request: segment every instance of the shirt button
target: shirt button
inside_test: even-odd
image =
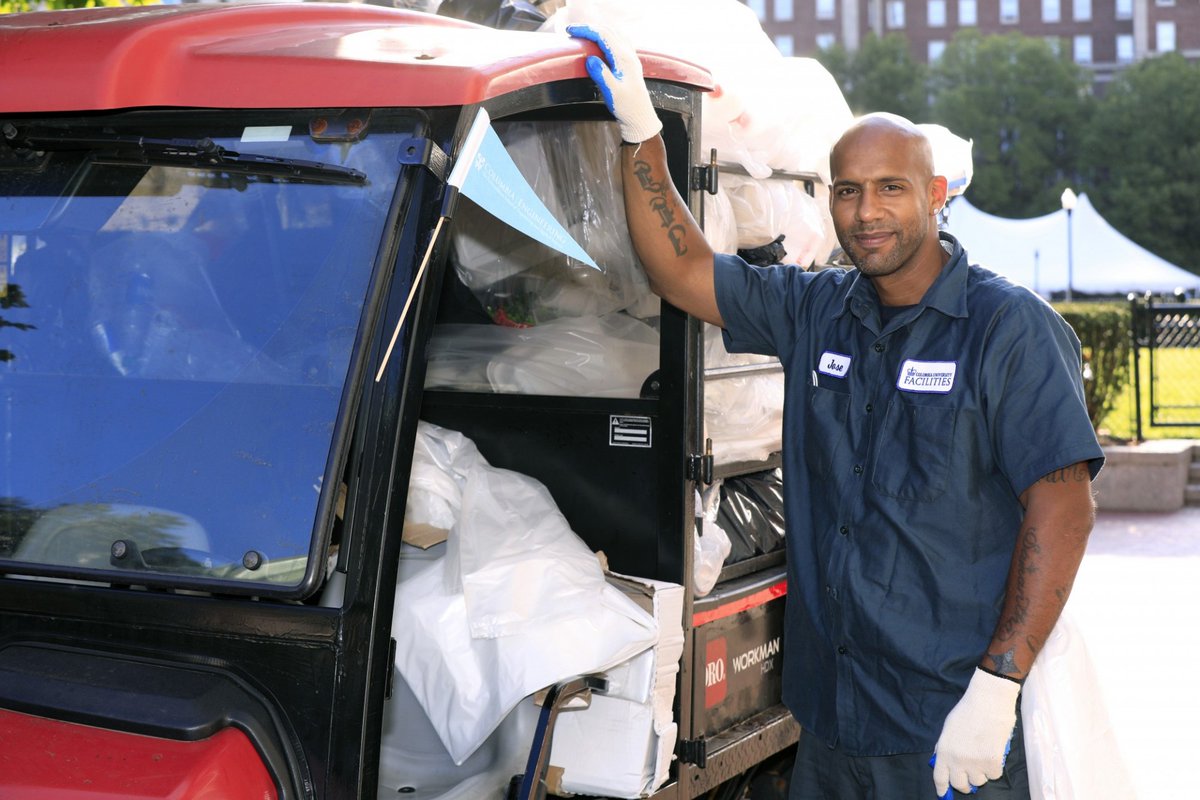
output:
[[[839,528],[839,533],[844,536],[847,536],[849,532],[849,527],[844,525]]]
[[[844,656],[848,653],[848,649],[844,646],[839,646],[837,649],[837,653]]]
[[[854,465],[853,472],[857,475],[861,475],[864,470],[862,465]]]
[[[873,404],[870,403],[866,404],[865,409],[866,413],[872,413],[873,409]]]
[[[831,586],[826,586],[825,589],[827,593],[831,598],[836,599],[837,597],[837,590]]]
[[[885,345],[881,342],[877,342],[874,346],[874,350],[879,353],[885,352]]]

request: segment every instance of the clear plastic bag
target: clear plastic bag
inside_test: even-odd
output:
[[[546,207],[601,268],[597,271],[518,232],[467,201],[457,211],[452,257],[459,277],[499,325],[534,326],[563,316],[599,316],[627,309],[641,317],[658,314],[658,299],[651,294],[643,268],[636,258],[626,225],[618,158],[619,134],[614,123],[592,122],[499,123],[493,126],[518,167]]]
[[[783,244],[787,254],[782,263],[807,266],[822,254],[826,237],[826,223],[816,200],[805,191],[800,183],[789,179],[777,179],[756,180],[737,175],[722,175],[721,183],[725,186],[737,226],[737,247],[742,248],[759,247],[772,241],[782,233],[785,237]]]
[[[487,325],[447,324],[436,326],[429,347],[426,386],[476,391],[566,396],[637,397],[646,378],[659,367],[659,333],[646,323],[625,314],[614,314],[602,317],[587,316],[557,319],[539,326],[521,329]]]
[[[782,432],[784,377],[780,367],[776,371],[754,372],[744,375],[706,375],[704,410],[705,435],[713,440],[714,460],[718,464],[765,459],[782,448]],[[778,364],[778,360],[772,357],[748,353],[730,354],[725,349],[720,328],[705,324],[705,369],[733,366]]]

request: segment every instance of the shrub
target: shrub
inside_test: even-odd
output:
[[[1088,413],[1094,429],[1113,408],[1121,394],[1125,391],[1130,379],[1131,344],[1130,339],[1131,314],[1129,305],[1117,302],[1091,303],[1074,302],[1055,304],[1056,309],[1072,327],[1080,339],[1084,366],[1084,390]]]

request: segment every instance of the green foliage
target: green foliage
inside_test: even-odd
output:
[[[893,32],[881,38],[871,34],[866,37],[858,51],[850,55],[840,43],[817,54],[817,58],[837,80],[850,107],[857,114],[883,111],[895,113],[915,121],[926,119],[928,112],[926,67],[912,57],[908,41],[902,34]]]
[[[158,4],[161,0],[0,0],[0,14],[45,10],[56,10],[78,8],[87,8],[111,6],[136,6]]]
[[[1098,105],[1083,151],[1087,190],[1097,210],[1125,235],[1165,259],[1194,272],[1200,272],[1200,185],[1200,64],[1187,62],[1182,56],[1172,53],[1140,62],[1118,74]]]
[[[1084,364],[1084,390],[1088,413],[1094,427],[1098,428],[1100,423],[1112,410],[1130,382],[1131,342],[1130,338],[1131,314],[1128,304],[1119,303],[1063,303],[1054,305],[1056,309],[1073,328],[1080,339]]]
[[[14,283],[0,282],[0,305],[0,310],[15,308],[29,308],[24,293],[19,284]],[[0,314],[0,330],[7,327],[20,331],[27,331],[35,328],[32,324],[14,322],[6,319]],[[11,361],[14,357],[13,352],[5,348],[0,348],[0,362]],[[5,265],[0,261],[0,281],[4,278]]]
[[[991,213],[1007,217],[1028,217],[1048,213],[1060,207],[1059,197],[1064,186],[1076,184],[1077,154],[1091,108],[1089,80],[1082,69],[1068,58],[1058,55],[1044,39],[1014,34],[983,36],[973,29],[957,33],[931,71],[930,85],[933,96],[933,119],[963,138],[973,139],[974,173],[970,193],[972,203]]]

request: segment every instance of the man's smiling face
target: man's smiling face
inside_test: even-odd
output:
[[[928,144],[920,135],[885,119],[856,126],[835,147],[831,155],[833,184],[830,202],[831,215],[841,247],[861,272],[872,278],[889,276],[920,267],[930,252],[930,241],[939,248],[934,215],[944,200],[944,192],[934,180]]]

